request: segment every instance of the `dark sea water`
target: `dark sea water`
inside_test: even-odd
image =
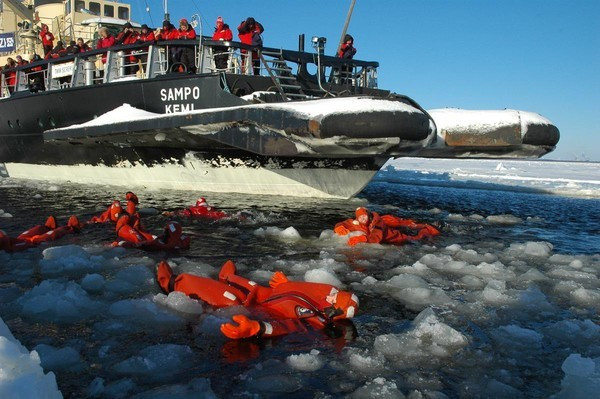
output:
[[[80,357],[57,356],[44,370],[54,371],[64,397],[162,397],[201,397],[210,388],[217,397],[342,397],[357,392],[375,392],[378,387],[409,393],[416,391],[453,397],[549,396],[560,391],[562,361],[573,352],[589,357],[600,357],[600,344],[561,334],[565,324],[582,326],[586,321],[598,326],[600,256],[600,199],[580,199],[540,194],[419,186],[374,182],[352,201],[221,194],[206,194],[208,202],[235,216],[215,223],[197,220],[180,220],[186,233],[192,236],[191,250],[170,254],[108,248],[115,236],[111,225],[96,225],[46,246],[11,255],[0,254],[0,315],[18,339],[30,350],[40,344],[73,349]],[[294,279],[302,279],[309,270],[327,270],[358,295],[362,302],[354,322],[358,335],[353,339],[331,338],[317,332],[263,341],[231,342],[222,337],[217,327],[236,311],[205,309],[199,314],[187,314],[156,303],[160,291],[152,279],[155,266],[162,259],[169,259],[176,271],[215,276],[225,259],[235,259],[241,273],[265,284],[271,271],[282,270]],[[84,221],[104,210],[113,199],[124,199],[122,188],[16,182],[0,185],[0,208],[14,217],[0,219],[0,229],[14,236],[53,215],[62,223],[73,213]],[[363,204],[378,212],[446,223],[441,237],[426,243],[397,247],[348,247],[325,231]],[[159,213],[193,204],[198,193],[137,190],[145,226],[158,234],[168,219]],[[416,333],[412,319],[431,305],[439,321],[463,336],[466,344],[448,345],[435,330],[427,339]],[[534,256],[517,245],[542,241],[552,244],[551,252]],[[302,371],[288,356],[302,354],[318,363],[314,371]],[[287,238],[276,230],[265,235],[256,230],[269,226],[295,229],[302,238]],[[98,273],[103,280],[97,289],[81,288],[85,275]],[[394,333],[402,350],[385,349],[380,336]],[[41,254],[46,247],[73,245],[56,259]],[[448,261],[464,261],[472,272],[446,272]],[[501,262],[494,274],[479,271],[477,264]],[[399,285],[390,281],[394,276],[420,276]],[[486,220],[489,215],[511,215],[499,223]],[[521,277],[534,268],[544,279]],[[64,314],[67,305],[75,307],[74,313]],[[420,259],[426,270],[412,267]],[[529,345],[514,345],[520,336]],[[30,291],[45,282],[44,291]],[[587,337],[600,336],[593,328]],[[445,348],[430,353],[431,346]]]

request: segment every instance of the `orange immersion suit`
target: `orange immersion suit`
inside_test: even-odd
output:
[[[438,229],[431,225],[427,224],[418,223],[410,219],[404,219],[391,215],[385,215],[381,216],[375,212],[371,212],[367,209],[363,207],[358,207],[355,214],[356,219],[348,219],[335,225],[334,230],[335,234],[343,236],[356,231],[363,233],[349,238],[348,244],[352,246],[362,242],[369,243],[383,243],[399,245],[409,241],[415,241],[439,235],[440,233]],[[415,235],[402,233],[398,228],[409,229],[417,231]]]
[[[16,238],[9,237],[4,231],[0,230],[0,250],[3,250],[7,252],[15,252],[22,251],[29,248],[33,246],[29,241]]]
[[[176,222],[170,222],[165,226],[163,237],[160,238],[137,227],[131,225],[131,217],[128,215],[124,215],[119,218],[116,227],[117,236],[122,240],[113,243],[112,246],[137,247],[147,250],[168,250],[189,249],[190,243],[190,237],[182,235],[182,228],[180,224]],[[139,225],[139,217],[137,221]]]
[[[179,216],[199,218],[203,218],[216,220],[224,218],[228,216],[225,212],[220,211],[211,206],[210,206],[203,197],[196,201],[196,206],[191,206],[185,209],[176,212],[175,214]]]
[[[79,232],[83,226],[79,221],[76,216],[71,216],[68,221],[67,225],[63,226],[57,227],[55,218],[50,215],[44,225],[37,225],[19,235],[16,240],[26,241],[33,245],[39,244],[43,242],[52,241],[56,240],[68,234]]]
[[[90,219],[89,223],[102,223],[111,222],[116,223],[118,219],[123,212],[123,209],[121,205],[120,201],[116,200],[108,207],[108,209],[99,216],[95,216]]]
[[[230,339],[237,339],[255,337],[273,337],[295,332],[304,332],[310,329],[321,330],[353,317],[358,308],[358,298],[350,292],[342,291],[331,285],[318,283],[289,281],[283,273],[279,272],[274,273],[269,283],[270,287],[263,287],[252,281],[237,275],[233,261],[227,261],[221,269],[218,280],[186,274],[176,275],[164,260],[157,268],[157,280],[162,290],[166,293],[177,291],[184,293],[192,298],[201,300],[215,307],[242,305],[250,310],[252,319],[242,314],[233,316],[233,323],[225,323],[221,325],[221,332]]]

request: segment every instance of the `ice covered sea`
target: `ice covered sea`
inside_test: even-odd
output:
[[[115,236],[110,226],[96,226],[47,246],[12,255],[0,252],[0,315],[14,336],[0,322],[0,398],[34,397],[31,392],[42,392],[46,398],[58,397],[53,377],[64,397],[132,398],[265,397],[443,398],[448,397],[594,397],[600,388],[600,210],[598,165],[511,161],[459,161],[402,159],[393,162],[355,199],[348,201],[208,194],[209,201],[229,212],[244,211],[246,218],[210,223],[183,220],[185,231],[192,235],[192,250],[170,255],[105,247]],[[217,326],[238,310],[215,311],[183,296],[161,294],[153,279],[154,266],[166,255],[177,271],[213,276],[226,258],[236,259],[241,273],[265,284],[273,270],[282,270],[294,279],[339,283],[356,292],[362,302],[354,322],[358,336],[346,339],[313,334],[258,342],[226,342]],[[72,212],[86,219],[123,194],[119,188],[49,184],[0,179],[0,228],[14,235],[54,214],[62,221]],[[358,205],[427,221],[444,220],[444,235],[428,243],[400,247],[370,246],[347,247],[329,231],[335,222],[349,216]],[[146,225],[158,233],[167,220],[156,211],[181,207],[194,202],[196,193],[138,191]]]

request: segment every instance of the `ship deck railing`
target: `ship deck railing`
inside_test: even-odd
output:
[[[179,40],[116,46],[106,49],[100,49],[39,61],[15,68],[2,71],[0,82],[0,98],[6,98],[21,92],[35,92],[110,83],[124,80],[153,78],[169,73],[191,73],[186,67],[172,61],[171,52],[174,47],[190,47],[194,49],[195,74],[220,74],[259,75],[271,78],[275,87],[285,97],[299,96],[297,79],[319,75],[319,82],[347,86],[350,90],[354,87],[377,88],[377,62],[344,59],[314,53],[248,45],[233,41],[214,41],[208,37],[200,40]],[[11,74],[16,74],[15,84],[9,84]],[[219,59],[226,59],[225,66]],[[311,74],[310,67],[316,72]]]

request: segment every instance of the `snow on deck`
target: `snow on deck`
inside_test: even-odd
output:
[[[439,109],[427,110],[435,121],[438,128],[438,132],[459,130],[464,133],[485,135],[505,126],[516,125],[520,125],[522,138],[527,133],[528,127],[533,124],[542,125],[552,125],[551,121],[536,113],[524,111],[508,109],[502,110],[471,110],[452,108]]]
[[[252,104],[233,107],[221,107],[175,113],[177,115],[197,115],[227,110],[246,109],[256,109],[287,110],[303,117],[320,121],[325,116],[337,114],[350,114],[374,112],[391,112],[420,113],[421,111],[407,104],[401,102],[369,98],[346,97],[342,98],[325,99],[296,102],[260,104]],[[87,122],[62,128],[49,130],[53,131],[107,125],[125,122],[164,118],[174,114],[158,114],[139,109],[128,104],[124,104]]]

